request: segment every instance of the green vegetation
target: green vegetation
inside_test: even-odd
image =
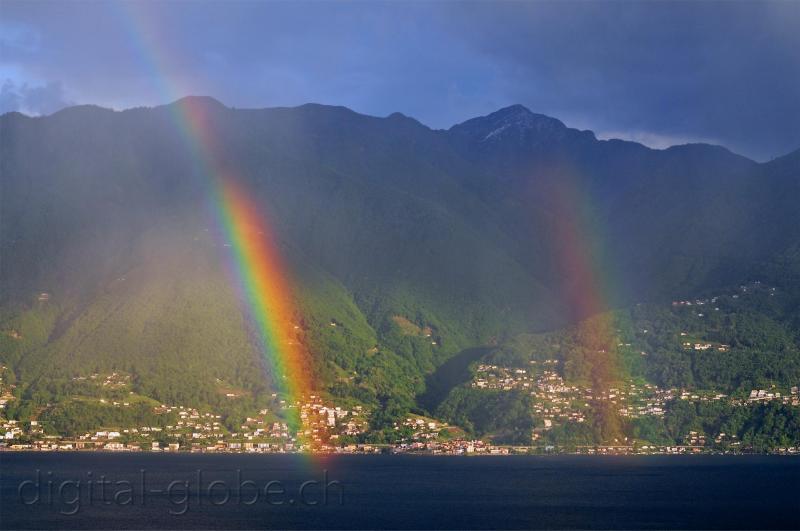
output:
[[[480,437],[491,435],[496,442],[514,444],[528,444],[534,427],[529,396],[518,392],[494,392],[476,391],[466,388],[457,388],[439,408],[437,412],[445,418],[450,419],[473,435]]]
[[[667,304],[642,304],[593,318],[557,332],[517,336],[473,363],[531,370],[535,375],[534,363],[552,361],[567,385],[583,386],[595,393],[630,382],[654,384],[663,389],[676,388],[705,399],[673,398],[664,405],[665,415],[621,419],[606,400],[592,400],[584,423],[567,422],[546,432],[544,442],[564,448],[634,440],[656,445],[683,444],[687,433],[726,434],[717,444],[727,448],[732,442],[761,451],[799,444],[800,434],[797,423],[800,407],[776,399],[768,402],[749,400],[751,391],[766,389],[787,398],[792,387],[800,386],[800,336],[794,327],[798,302],[797,293],[765,283],[754,282],[705,296]],[[444,418],[501,440],[510,426],[525,425],[516,415],[519,411],[527,412],[526,423],[539,421],[529,405],[530,397],[517,391],[509,392],[477,389],[466,383],[453,390],[437,412]],[[607,380],[596,379],[597,364],[613,364],[613,377]],[[506,403],[498,410],[491,410],[499,394]],[[612,329],[616,344],[609,347],[605,333]],[[607,342],[596,343],[598,336]]]
[[[312,356],[306,374],[326,400],[371,412],[369,441],[396,441],[395,420],[411,413],[437,415],[465,428],[472,435],[521,444],[544,425],[525,391],[475,390],[468,383],[478,362],[532,370],[530,361],[558,360],[557,375],[570,385],[605,392],[624,383],[716,392],[742,399],[753,389],[785,390],[800,381],[800,213],[798,209],[800,152],[761,165],[712,146],[686,146],[658,152],[632,143],[602,142],[517,106],[438,132],[397,114],[383,120],[321,105],[253,111],[229,109],[210,99],[186,101],[207,114],[209,129],[218,132],[219,164],[238,176],[271,223],[298,311],[291,318],[295,338]],[[85,106],[34,119],[11,113],[0,118],[0,363],[6,366],[2,389],[11,396],[3,415],[18,420],[47,419],[51,426],[75,431],[93,422],[145,422],[148,401],[218,412],[229,429],[278,400],[274,360],[260,346],[237,281],[227,242],[210,207],[210,185],[172,125],[170,107],[117,112]],[[722,429],[721,419],[743,418],[728,429],[759,447],[795,436],[792,412],[752,406],[715,413],[697,412],[699,420],[625,419],[601,400],[580,406],[583,423],[554,425],[541,441],[561,445],[630,439],[676,441],[687,426]],[[612,263],[623,288],[608,301],[617,310],[593,316],[575,304],[583,264],[569,262],[579,250],[590,263]],[[122,389],[100,391],[77,379],[111,372],[130,376]],[[498,126],[537,123],[546,124],[510,136],[521,142],[482,142]],[[587,217],[606,238],[581,233],[565,239],[564,227]],[[765,284],[747,295],[729,287],[757,276]],[[717,298],[701,306],[669,306],[669,301],[688,297]],[[96,402],[100,399],[136,402],[121,411]],[[591,216],[584,215],[581,196],[592,200]],[[587,249],[564,248],[585,241]]]

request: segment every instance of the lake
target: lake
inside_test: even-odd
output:
[[[800,528],[800,458],[776,456],[552,456],[452,457],[395,455],[310,457],[296,455],[52,453],[5,453],[0,454],[0,527],[5,529],[180,528],[240,529],[245,528],[377,528],[386,529],[595,528],[737,528],[741,529]]]

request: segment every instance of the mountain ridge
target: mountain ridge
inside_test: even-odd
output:
[[[565,125],[561,120],[545,114],[533,112],[522,104],[511,104],[484,115],[470,118],[444,129],[434,129],[415,118],[398,111],[393,112],[386,116],[380,116],[361,113],[344,106],[309,102],[293,106],[255,107],[230,107],[212,96],[188,95],[169,103],[147,106],[136,106],[118,110],[93,104],[81,104],[65,107],[48,115],[39,115],[33,116],[17,111],[9,111],[0,116],[17,115],[33,119],[52,116],[71,109],[96,109],[119,113],[172,107],[177,104],[205,105],[231,111],[265,111],[294,110],[306,108],[317,108],[343,110],[361,117],[380,119],[395,119],[402,118],[406,121],[415,123],[431,131],[449,132],[466,124],[473,123],[492,117],[501,117],[510,113],[523,113],[538,120],[552,124],[557,128],[592,137],[596,142],[621,143],[640,147],[653,151],[666,151],[679,148],[695,149],[691,146],[701,146],[705,148],[721,148],[733,154],[759,164],[769,164],[774,161],[797,153],[800,148],[768,161],[759,162],[737,153],[722,145],[702,142],[691,142],[673,145],[663,148],[654,148],[640,142],[619,138],[597,139],[594,131],[577,129]]]

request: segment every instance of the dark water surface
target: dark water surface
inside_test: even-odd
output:
[[[4,453],[0,455],[0,525],[3,529],[26,528],[204,528],[233,529],[256,528],[375,528],[394,529],[585,528],[800,529],[800,458],[772,456],[538,457],[335,456],[324,460],[291,455],[118,454],[98,453]]]

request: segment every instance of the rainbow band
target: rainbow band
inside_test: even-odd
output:
[[[128,32],[136,55],[153,75],[151,79],[167,100],[176,102],[166,107],[172,114],[172,121],[194,163],[194,170],[205,182],[218,222],[231,246],[233,259],[240,283],[246,296],[248,312],[257,328],[263,354],[269,365],[276,384],[290,406],[306,397],[311,389],[309,357],[297,341],[293,323],[297,314],[293,305],[289,279],[284,269],[278,247],[262,207],[254,202],[241,180],[220,163],[218,140],[207,114],[210,107],[179,98],[186,95],[173,80],[180,70],[167,52],[170,48],[163,38],[170,33],[159,28],[158,17],[148,12],[152,5],[146,2],[111,2],[110,6]],[[302,430],[298,408],[290,408],[288,421],[293,430]]]
[[[233,179],[220,179],[221,186],[218,192],[220,217],[227,237],[231,242],[238,275],[245,292],[251,316],[257,327],[264,352],[271,362],[274,376],[281,392],[286,395],[290,403],[299,402],[309,394],[311,387],[309,377],[308,356],[294,336],[296,313],[280,254],[264,216],[242,186]],[[290,417],[294,429],[301,428],[296,414]]]
[[[269,364],[274,381],[289,406],[287,420],[290,428],[301,436],[304,429],[297,405],[310,394],[311,384],[310,379],[309,358],[296,339],[293,322],[297,320],[289,279],[283,266],[281,256],[263,207],[256,204],[242,182],[218,163],[220,150],[215,141],[207,106],[202,104],[195,105],[193,100],[183,100],[173,104],[176,119],[198,166],[207,178],[219,224],[231,246],[237,276],[246,297],[249,315],[256,326],[263,355]]]

